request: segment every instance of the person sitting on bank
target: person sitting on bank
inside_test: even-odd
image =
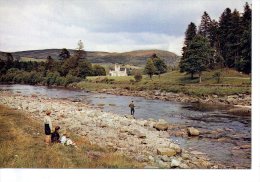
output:
[[[45,141],[46,145],[50,145],[51,141],[51,136],[52,126],[52,122],[50,117],[51,111],[47,110],[49,111],[46,111],[46,116],[44,118],[44,123],[45,137]]]
[[[131,113],[131,115],[133,115],[134,117],[135,107],[134,102],[132,100],[131,103],[129,105]]]
[[[55,130],[51,135],[51,142],[54,143],[60,143],[60,136],[58,132],[60,128],[61,127],[57,126],[56,125]]]
[[[67,135],[65,131],[62,136],[60,141],[61,143],[61,144],[65,145],[65,144],[67,140],[67,136],[66,138]]]
[[[72,141],[67,133],[63,133],[63,137],[62,135],[60,142],[61,140],[61,144],[68,146],[74,146],[76,149],[77,147],[75,143],[75,142]]]

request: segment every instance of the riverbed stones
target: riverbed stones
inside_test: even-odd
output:
[[[141,160],[143,156],[151,156],[149,159],[150,165],[156,165],[162,168],[170,168],[171,161],[169,159],[177,155],[181,155],[179,147],[171,144],[172,142],[167,133],[170,131],[163,131],[166,129],[159,130],[152,127],[156,124],[167,124],[167,122],[163,120],[157,121],[153,119],[148,120],[128,118],[124,117],[108,112],[103,112],[99,109],[93,107],[89,105],[85,105],[79,102],[72,102],[68,100],[55,99],[51,99],[40,96],[36,98],[32,98],[29,96],[17,96],[14,98],[12,94],[0,93],[0,103],[5,103],[5,105],[22,109],[27,113],[35,111],[29,115],[41,120],[47,115],[43,112],[44,108],[50,108],[54,110],[51,115],[54,125],[59,124],[61,128],[82,136],[86,136],[92,144],[96,144],[103,148],[110,148],[114,151],[120,152],[132,158],[140,156],[139,161],[149,161],[147,160]],[[187,130],[186,127],[180,129],[185,131],[187,136]],[[181,160],[178,158],[175,159],[180,161],[184,158],[182,155]],[[186,161],[197,160],[197,158],[191,159]],[[166,156],[161,158],[155,156]],[[152,157],[155,159],[153,163]],[[181,165],[177,168],[181,168],[182,162]],[[184,163],[188,164],[185,160]]]
[[[178,153],[174,150],[169,148],[158,148],[157,151],[158,156],[159,155],[174,156]]]
[[[200,135],[200,134],[199,130],[193,127],[191,127],[187,128],[187,129],[189,136],[196,136]]]

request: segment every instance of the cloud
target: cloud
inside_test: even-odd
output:
[[[161,49],[173,51],[180,55],[185,31],[189,23],[193,20],[198,26],[202,13],[206,10],[212,18],[217,19],[226,7],[235,8],[242,11],[246,0],[223,0],[219,1],[205,0],[196,1],[190,0],[181,1],[177,0],[145,0],[141,1],[133,0],[123,1],[115,0],[105,1],[99,0],[75,1],[53,1],[49,0],[36,2],[31,0],[27,1],[0,1],[0,50],[5,51],[13,51],[33,49],[54,48],[75,48],[78,40],[82,40],[86,46],[86,50],[96,51],[116,51],[120,52],[141,49]]]

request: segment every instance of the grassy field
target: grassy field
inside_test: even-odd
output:
[[[209,72],[203,72],[202,79],[202,83],[198,83],[199,81],[195,74],[195,79],[190,79],[190,75],[187,75],[178,71],[174,71],[166,73],[160,76],[154,76],[151,80],[147,75],[143,75],[143,79],[139,82],[134,82],[134,76],[120,77],[89,77],[84,81],[77,84],[78,87],[90,90],[110,89],[121,88],[131,90],[163,90],[169,92],[180,93],[184,93],[190,95],[195,95],[199,96],[206,95],[227,95],[245,93],[251,93],[251,80],[249,76],[238,72],[234,70],[224,69],[221,73],[220,81],[219,84],[217,80],[213,75],[221,70],[217,70]]]
[[[139,168],[144,167],[139,163],[131,160],[121,155],[107,149],[101,148],[99,146],[90,144],[87,138],[80,137],[71,133],[70,134],[71,138],[76,142],[78,149],[68,146],[64,146],[60,144],[54,144],[50,146],[46,146],[44,142],[43,126],[37,121],[18,111],[13,110],[0,105],[0,168]]]
[[[29,61],[40,62],[44,62],[47,60],[45,59],[40,59],[25,57],[21,57],[21,61],[28,62]]]

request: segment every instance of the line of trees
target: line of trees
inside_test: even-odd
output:
[[[105,68],[99,65],[93,65],[84,58],[86,57],[82,41],[78,41],[78,46],[73,56],[72,57],[70,53],[66,48],[62,49],[58,57],[59,60],[55,60],[50,56],[48,56],[45,62],[31,62],[33,61],[26,62],[20,61],[13,58],[12,54],[8,53],[4,56],[6,60],[0,60],[0,82],[15,83],[32,84],[55,85],[59,85],[66,86],[71,83],[80,81],[88,76],[95,76],[106,75]]]
[[[226,8],[218,20],[220,21],[212,20],[207,12],[202,15],[201,22],[198,28],[193,22],[190,23],[185,33],[184,45],[182,49],[182,57],[180,63],[180,71],[190,73],[192,79],[194,74],[199,74],[200,80],[201,82],[201,72],[208,69],[222,68],[224,67],[233,68],[237,70],[248,74],[251,73],[251,34],[252,10],[247,2],[244,7],[244,11],[241,15],[236,9],[232,12],[230,8]]]

